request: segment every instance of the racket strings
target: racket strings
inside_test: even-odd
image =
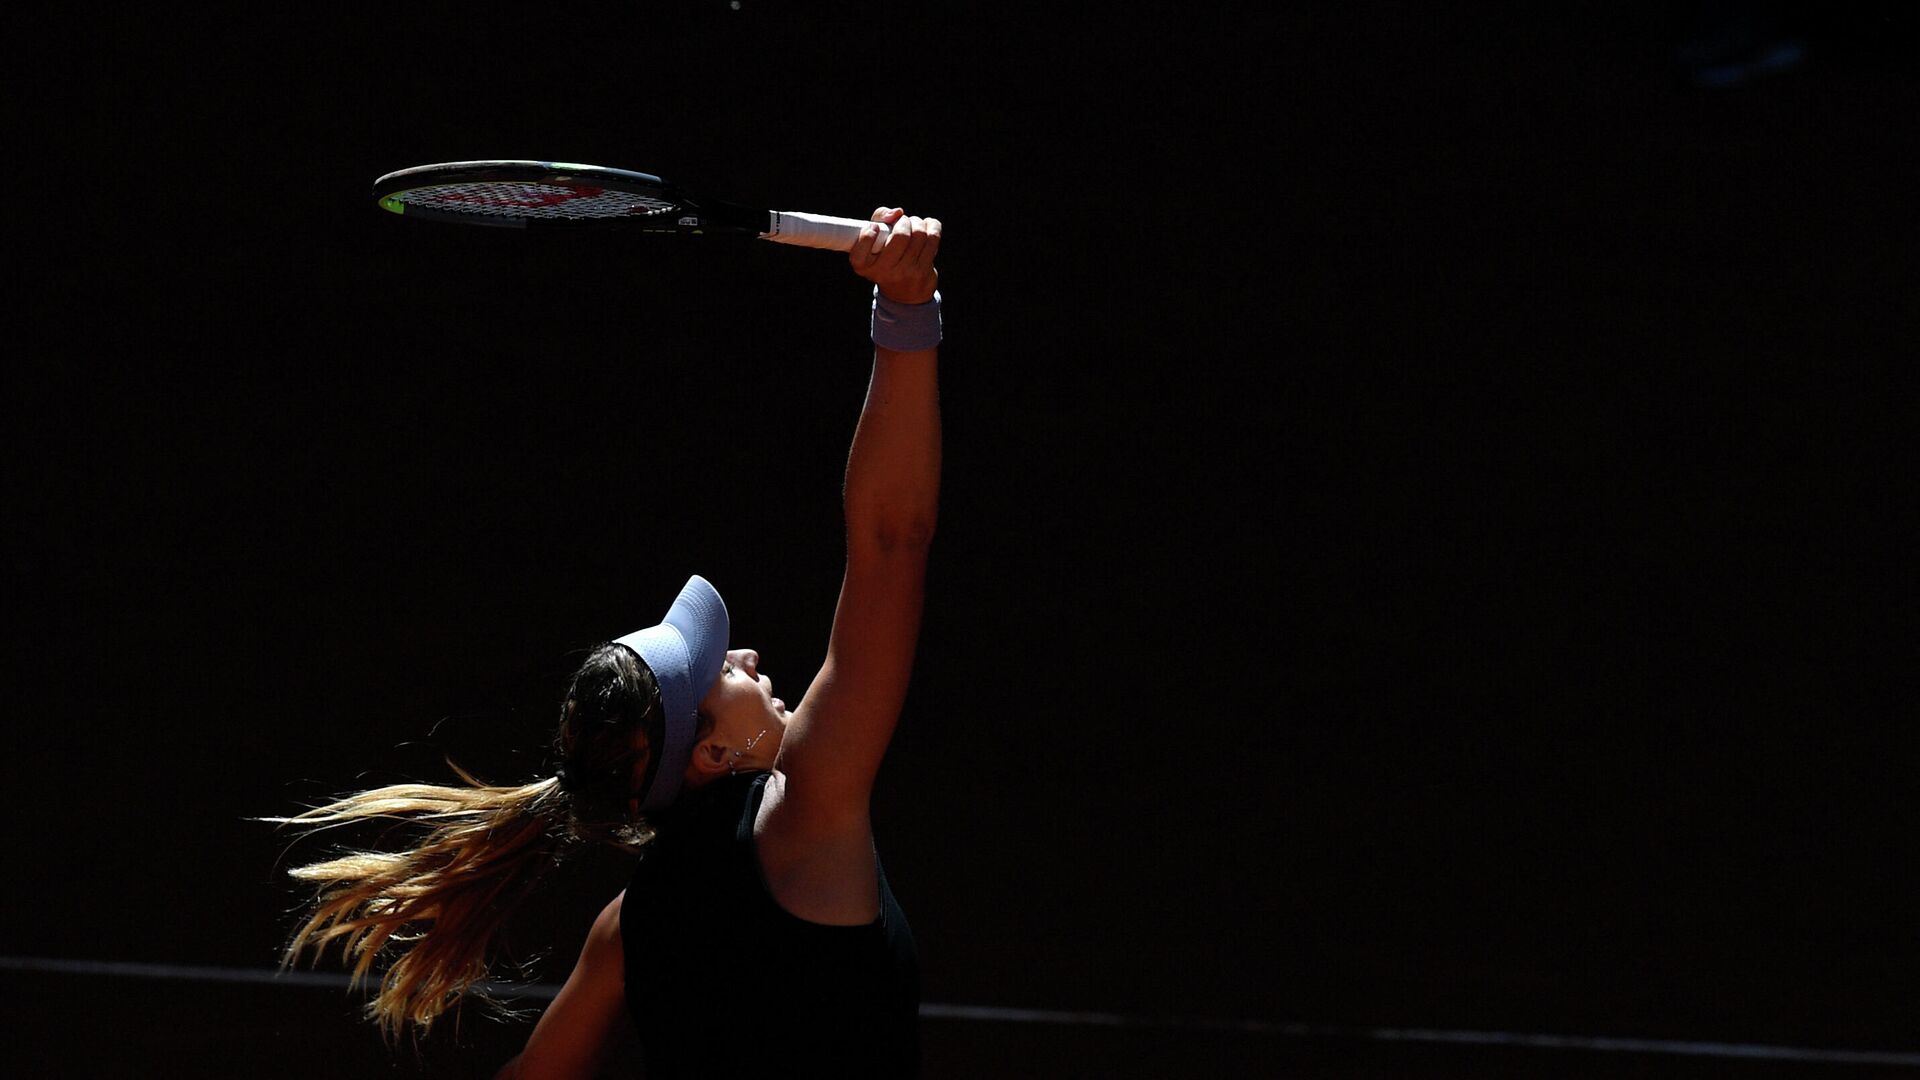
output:
[[[446,212],[491,216],[571,220],[627,218],[668,213],[680,209],[677,203],[659,197],[589,186],[577,187],[519,181],[482,181],[425,186],[396,193],[391,197],[407,205]]]

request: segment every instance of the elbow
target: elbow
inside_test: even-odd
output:
[[[861,525],[849,524],[849,546],[862,550],[893,555],[908,553],[925,553],[931,546],[936,529],[936,517],[931,514],[873,520]]]
[[[936,530],[937,521],[933,515],[915,518],[885,533],[882,538],[882,542],[891,548],[924,551],[931,547]]]
[[[885,552],[926,551],[932,544],[938,517],[937,499],[917,492],[911,494],[849,499],[845,503],[846,525],[850,545]]]

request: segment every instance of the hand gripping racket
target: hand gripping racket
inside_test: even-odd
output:
[[[425,165],[388,173],[375,181],[373,192],[380,207],[409,218],[463,224],[516,228],[591,228],[626,229],[644,233],[691,235],[742,235],[806,247],[843,251],[851,250],[867,221],[792,211],[765,210],[694,196],[651,174],[581,164],[514,160],[490,160]],[[883,225],[875,249],[888,231]]]

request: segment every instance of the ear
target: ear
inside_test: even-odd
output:
[[[697,781],[711,779],[727,773],[731,756],[731,749],[715,740],[710,739],[698,743],[691,754],[688,769],[688,777]]]

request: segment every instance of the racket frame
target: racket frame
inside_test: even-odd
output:
[[[447,223],[523,229],[611,229],[651,234],[747,236],[800,246],[843,251],[850,249],[868,221],[792,211],[774,211],[693,195],[653,174],[567,162],[503,159],[439,163],[394,171],[377,178],[372,189],[379,206],[407,218]],[[491,182],[599,189],[644,197],[670,204],[670,209],[621,217],[577,217],[449,210],[405,201],[406,194],[424,189]],[[887,231],[883,228],[876,249]]]

